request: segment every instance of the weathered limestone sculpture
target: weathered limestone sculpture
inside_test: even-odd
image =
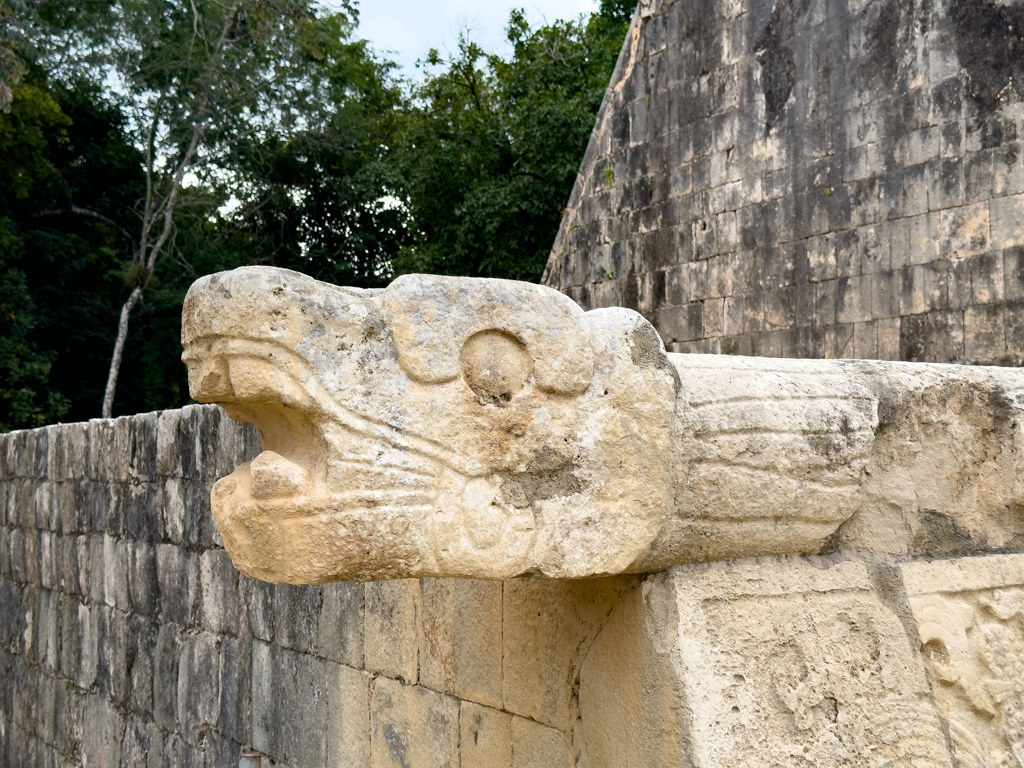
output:
[[[937,555],[1020,549],[1024,544],[1021,424],[1024,374],[1016,370],[864,361],[787,360],[667,354],[651,324],[626,308],[584,312],[564,295],[545,287],[508,281],[409,275],[380,291],[335,287],[285,269],[251,267],[201,278],[185,300],[182,337],[193,398],[222,405],[233,418],[258,425],[265,451],[213,487],[213,510],[226,548],[240,571],[263,580],[297,583],[445,575],[498,579],[531,573],[570,578],[662,570],[675,565],[747,556],[867,550],[904,555]]]

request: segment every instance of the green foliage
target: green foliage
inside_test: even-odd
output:
[[[357,34],[353,7],[330,13],[301,0],[265,0],[232,6],[205,0],[182,4],[158,0],[81,3],[0,1],[0,430],[98,416],[121,305],[135,285],[147,286],[131,320],[114,410],[124,414],[188,403],[186,372],[179,358],[181,301],[196,276],[249,263],[275,264],[343,285],[381,286],[403,270],[537,279],[547,257],[632,12],[631,4],[607,2],[591,17],[531,29],[520,11],[512,13],[507,30],[514,54],[506,61],[465,40],[450,58],[432,50],[420,85],[403,84]],[[167,197],[172,174],[196,135],[195,158],[173,207],[166,247],[150,275],[138,253],[144,222]],[[156,232],[163,219],[150,216]]]
[[[58,419],[68,410],[69,404],[66,398],[50,387],[48,380],[51,364],[51,355],[38,351],[29,336],[38,321],[36,308],[29,292],[25,275],[16,265],[19,257],[23,256],[23,245],[13,230],[9,219],[0,216],[0,431],[39,426]]]
[[[328,106],[306,115],[301,129],[286,137],[241,143],[236,151],[239,166],[260,170],[249,175],[245,189],[246,202],[232,217],[233,225],[250,241],[247,250],[260,262],[295,269],[329,282],[368,287],[384,285],[392,275],[391,263],[408,236],[408,211],[400,202],[403,179],[388,161],[388,147],[400,129],[404,96],[391,76],[392,64],[375,59],[363,40],[321,50],[325,58],[334,61],[318,102]]]
[[[522,11],[512,11],[507,31],[515,51],[508,61],[486,53],[463,36],[456,55],[446,61],[434,50],[427,57],[428,76],[414,94],[416,101],[401,146],[400,164],[407,179],[409,207],[416,229],[414,240],[395,263],[398,270],[503,277],[527,280],[539,279],[593,127],[593,123],[625,35],[633,5],[606,1],[599,12],[588,18],[530,29]]]

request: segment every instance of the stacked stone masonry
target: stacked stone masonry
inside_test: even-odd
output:
[[[491,766],[548,768],[575,765],[573,669],[613,598],[635,585],[635,578],[599,583],[596,589],[550,581],[488,582],[431,579],[300,587],[267,584],[240,576],[224,553],[210,513],[210,489],[216,479],[259,452],[256,430],[236,424],[214,405],[0,435],[0,766],[234,766],[244,747],[263,753],[263,766]],[[527,618],[540,610],[556,619],[541,625]],[[540,684],[540,673],[554,671],[555,683]]]
[[[1024,554],[1000,554],[932,559],[871,554],[765,558],[682,566],[660,574],[593,579],[416,580],[289,587],[240,577],[224,553],[209,513],[209,490],[214,479],[257,451],[255,433],[228,420],[217,407],[203,406],[107,421],[55,426],[0,438],[0,766],[234,766],[244,748],[262,752],[262,766],[410,768],[717,768],[724,766],[1011,765],[1022,748],[1020,666],[1024,657]]]
[[[626,306],[638,309],[656,325],[671,351],[794,357],[847,357],[1017,365],[1024,363],[1024,73],[1024,3],[989,0],[825,0],[647,0],[641,2],[618,62],[546,270],[545,280],[587,307]]]

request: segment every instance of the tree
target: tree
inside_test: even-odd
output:
[[[247,241],[246,250],[256,255],[256,261],[295,269],[329,282],[373,288],[387,283],[392,276],[392,261],[408,239],[408,210],[401,202],[403,179],[390,161],[389,151],[401,129],[405,101],[399,85],[392,77],[393,64],[377,59],[364,41],[339,41],[334,66],[320,102],[323,106],[314,119],[307,119],[305,128],[284,139],[240,142],[236,151],[239,165],[250,169],[244,190],[233,190],[243,201],[229,222]]]
[[[328,14],[306,0],[262,0],[224,4],[209,0],[193,0],[187,4],[150,0],[127,0],[92,9],[73,19],[53,11],[53,27],[80,34],[86,62],[115,85],[117,95],[129,115],[128,128],[134,143],[142,153],[145,191],[136,212],[139,220],[130,227],[107,217],[107,224],[120,229],[131,242],[131,263],[126,273],[129,291],[122,305],[103,400],[102,415],[110,418],[131,315],[152,280],[159,260],[173,249],[181,207],[211,199],[205,190],[231,183],[242,186],[248,169],[234,162],[241,156],[235,149],[245,142],[273,142],[307,130],[330,91],[338,43],[352,33],[355,15],[350,5]],[[68,206],[67,213],[97,218],[104,215],[83,204]]]
[[[403,252],[396,265],[399,270],[478,275],[534,280],[540,277],[588,141],[594,120],[628,27],[633,5],[619,0],[603,0],[600,11],[587,18],[530,29],[521,10],[511,13],[507,34],[515,49],[509,61],[487,54],[462,35],[456,55],[446,60],[433,50],[425,63],[429,73],[414,95],[417,101],[401,146],[401,163],[408,185],[409,206],[417,230],[413,244]]]

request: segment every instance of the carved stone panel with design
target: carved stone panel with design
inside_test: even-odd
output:
[[[800,559],[750,561],[693,568],[678,568],[671,571],[678,613],[675,665],[690,748],[689,764],[701,768],[787,766],[903,766],[921,768],[952,765],[941,719],[929,692],[925,670],[901,620],[881,598],[861,561],[828,565]]]
[[[989,556],[907,564],[902,567],[904,581],[917,625],[926,665],[938,706],[946,719],[957,766],[965,768],[1021,768],[1024,764],[1024,555],[995,555]]]

